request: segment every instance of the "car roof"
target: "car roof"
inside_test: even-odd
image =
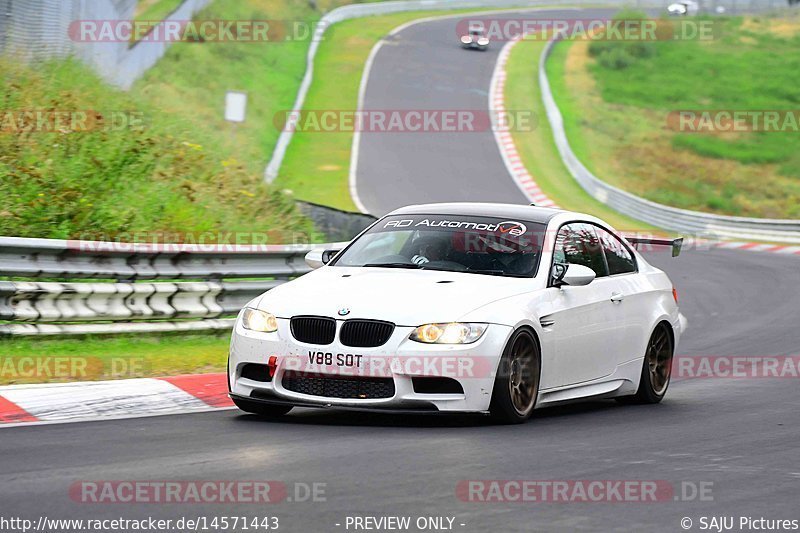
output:
[[[430,215],[441,215],[482,216],[520,219],[526,221],[546,224],[554,217],[565,212],[559,209],[527,205],[500,203],[468,202],[454,202],[452,203],[435,203],[406,206],[393,211],[388,215],[415,215],[419,214]]]

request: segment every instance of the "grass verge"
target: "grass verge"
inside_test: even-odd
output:
[[[0,345],[0,385],[32,383],[86,381],[176,375],[191,373],[225,372],[230,336],[229,332],[203,334],[125,335],[109,337],[90,337],[51,339],[4,339]]]
[[[311,223],[299,214],[292,201],[278,190],[264,185],[260,173],[251,172],[208,138],[180,114],[155,107],[150,102],[108,86],[82,64],[74,60],[54,61],[24,67],[9,58],[0,59],[0,106],[3,110],[0,138],[0,234],[23,237],[105,239],[130,240],[131,234],[144,232],[173,235],[179,243],[183,236],[205,233],[271,231],[277,243],[285,233],[287,240],[298,233],[313,235]]]
[[[253,173],[262,174],[280,132],[274,124],[274,116],[279,110],[291,108],[305,69],[309,38],[290,41],[260,42],[210,42],[206,43],[184,42],[173,43],[163,58],[134,85],[132,92],[158,109],[170,110],[187,118],[198,133],[205,137],[207,145],[221,151]],[[251,20],[296,22],[299,28],[310,30],[323,13],[310,8],[309,3],[280,0],[217,0],[196,15],[197,20]],[[225,95],[228,90],[245,91],[248,95],[246,122],[234,126],[223,118]]]
[[[726,132],[715,126],[706,131],[679,131],[675,113],[682,110],[695,112],[740,111],[796,111],[800,100],[800,17],[796,14],[781,18],[712,18],[715,39],[707,41],[657,41],[635,50],[627,43],[577,41],[558,45],[548,64],[548,73],[565,122],[566,132],[577,155],[597,176],[614,185],[651,200],[676,207],[719,214],[772,218],[800,218],[800,136],[797,131],[756,131],[746,128]],[[700,121],[691,127],[702,128]]]
[[[164,19],[174,11],[182,4],[183,0],[139,0],[134,11],[134,21],[159,21]]]
[[[587,213],[600,217],[621,231],[649,230],[653,228],[644,223],[625,216],[599,202],[586,193],[569,173],[559,157],[542,102],[538,78],[539,59],[546,42],[534,40],[524,40],[514,46],[507,64],[507,79],[505,87],[506,108],[516,110],[531,110],[538,118],[537,127],[529,131],[516,131],[512,133],[518,151],[522,161],[534,179],[546,194],[563,208]]]
[[[183,2],[183,0],[139,0],[136,5],[133,17],[133,27],[129,41],[129,45],[132,46],[149,34],[155,24],[162,21],[175,11]]]
[[[229,158],[247,168],[249,172],[262,174],[280,133],[280,124],[275,121],[279,112],[292,109],[306,66],[306,56],[314,26],[326,11],[352,2],[345,0],[319,0],[312,2],[285,0],[216,0],[195,16],[195,20],[243,20],[268,21],[277,40],[265,42],[230,41],[214,43],[174,42],[163,58],[134,85],[132,92],[155,107],[185,116],[194,129],[206,139],[207,145],[229,154]],[[229,89],[248,93],[246,122],[234,126],[223,118],[225,94]]]

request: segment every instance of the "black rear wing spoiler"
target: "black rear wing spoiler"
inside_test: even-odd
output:
[[[671,239],[645,238],[626,236],[626,239],[638,250],[640,245],[646,245],[669,246],[672,248],[672,257],[677,257],[680,255],[684,239],[683,238]]]

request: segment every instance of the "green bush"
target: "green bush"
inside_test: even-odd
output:
[[[630,66],[636,59],[625,47],[614,47],[598,56],[598,63],[604,67],[615,70],[621,70]]]
[[[602,67],[613,70],[623,70],[634,64],[637,60],[651,58],[657,53],[655,43],[647,41],[627,41],[606,39],[605,34],[601,34],[600,38],[591,42],[588,49],[589,55],[595,58]],[[633,11],[621,11],[612,20],[643,20],[647,16],[643,13]]]
[[[633,65],[636,61],[650,58],[656,55],[656,48],[653,42],[637,41],[624,42],[622,41],[593,41],[589,47],[589,52],[591,56],[596,58],[599,64],[603,67],[615,70],[621,70]]]

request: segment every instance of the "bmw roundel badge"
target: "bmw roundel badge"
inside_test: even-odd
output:
[[[350,309],[345,307],[346,308],[342,308],[338,311],[338,315],[343,316],[345,316],[349,314],[350,313]]]

